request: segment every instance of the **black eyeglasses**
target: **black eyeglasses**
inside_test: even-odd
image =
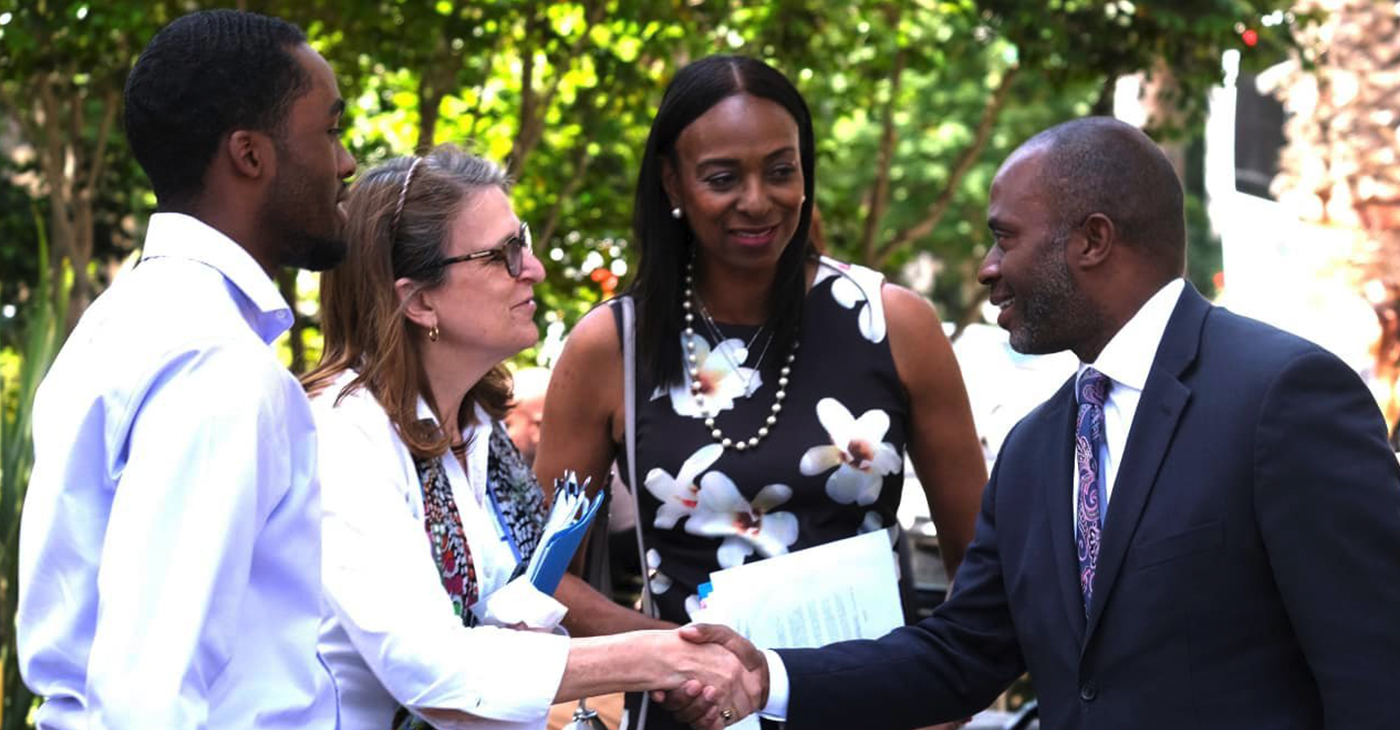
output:
[[[524,257],[524,252],[532,249],[532,237],[527,223],[522,222],[518,233],[507,240],[499,246],[484,250],[443,259],[435,267],[441,268],[452,264],[484,258],[502,261],[509,275],[513,278],[517,278],[521,275]]]

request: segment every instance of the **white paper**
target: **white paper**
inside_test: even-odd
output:
[[[891,532],[880,530],[710,574],[712,589],[701,610],[692,614],[693,621],[725,624],[761,648],[812,648],[843,640],[879,638],[903,624]],[[758,714],[751,715],[731,726],[729,730],[759,730]]]
[[[761,648],[810,648],[848,639],[877,638],[903,624],[895,567],[895,556],[888,531],[877,531],[710,574],[712,591],[694,620],[726,624]]]

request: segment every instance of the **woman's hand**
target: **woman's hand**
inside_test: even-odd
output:
[[[676,694],[676,707],[685,706],[683,718],[699,729],[716,730],[760,709],[767,696],[766,660],[752,645],[726,628],[715,626],[691,626],[679,630],[634,632],[609,636],[572,639],[564,675],[554,699],[556,703],[609,692],[658,690],[663,693],[683,692]]]
[[[766,703],[768,687],[767,661],[761,652],[745,639],[726,627],[717,625],[695,624],[681,628],[678,635],[692,643],[721,647],[739,661],[744,670],[739,682],[740,688],[756,713]],[[690,724],[698,728],[714,728],[733,723],[750,713],[742,710],[737,701],[727,707],[722,705],[720,691],[692,678],[670,692],[653,692],[653,700],[672,713],[678,721]]]

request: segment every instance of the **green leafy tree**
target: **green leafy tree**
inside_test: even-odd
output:
[[[46,260],[35,264],[41,275],[55,281],[65,266],[71,266],[73,280],[67,305],[69,329],[99,290],[106,273],[99,264],[129,248],[136,228],[127,216],[144,185],[130,185],[137,170],[121,137],[118,116],[126,74],[145,41],[173,15],[171,3],[94,3],[60,0],[0,0],[0,99],[21,136],[5,164],[12,174],[30,172],[17,178],[43,200],[51,246]],[[29,215],[22,207],[11,215]]]

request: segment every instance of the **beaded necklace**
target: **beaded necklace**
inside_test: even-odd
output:
[[[791,350],[780,370],[773,404],[763,426],[759,427],[756,434],[746,439],[733,439],[725,435],[716,422],[717,410],[707,411],[696,352],[699,340],[694,328],[693,302],[697,301],[694,291],[693,262],[687,266],[682,306],[684,311],[685,327],[683,331],[685,352],[682,353],[687,364],[690,390],[704,419],[704,423],[714,441],[726,449],[732,448],[740,452],[755,449],[776,425],[785,397],[792,366],[796,359],[799,342],[794,338]]]

